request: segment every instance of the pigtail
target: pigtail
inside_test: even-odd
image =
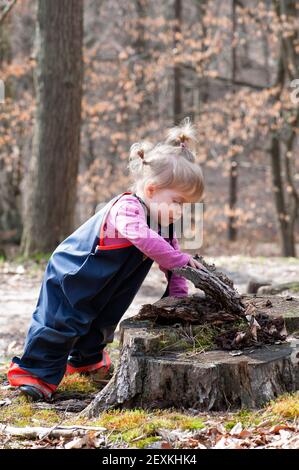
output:
[[[196,137],[196,129],[188,116],[181,121],[179,125],[172,128],[167,131],[167,136],[165,142],[167,144],[182,148],[182,155],[186,158],[191,161],[195,161],[195,157],[192,151],[195,145],[198,141]]]
[[[129,157],[129,162],[128,167],[131,174],[136,178],[140,177],[142,174],[144,165],[148,165],[150,163],[146,159],[149,152],[155,146],[151,142],[145,141],[137,142],[132,144],[130,148]]]

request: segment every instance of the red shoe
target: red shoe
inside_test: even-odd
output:
[[[8,380],[11,386],[19,387],[20,391],[24,393],[35,401],[37,400],[48,399],[52,398],[53,393],[57,388],[57,386],[52,384],[47,383],[37,377],[31,374],[27,371],[21,368],[15,363],[11,362],[9,369],[7,374]]]
[[[101,361],[97,363],[93,364],[87,366],[75,367],[68,363],[66,369],[65,376],[67,376],[76,373],[80,373],[87,376],[91,377],[93,380],[98,381],[106,380],[111,378],[113,374],[114,367],[107,351],[103,350],[103,357]]]

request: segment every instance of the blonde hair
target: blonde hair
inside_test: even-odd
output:
[[[130,148],[129,162],[128,166],[133,183],[129,189],[134,192],[140,188],[143,189],[146,183],[153,183],[159,189],[165,188],[172,189],[182,193],[187,198],[189,202],[196,202],[201,198],[204,191],[204,181],[202,171],[200,166],[196,161],[195,155],[191,147],[197,142],[196,135],[196,131],[188,116],[179,125],[172,128],[167,131],[165,142],[160,142],[155,145],[148,141],[135,142]]]

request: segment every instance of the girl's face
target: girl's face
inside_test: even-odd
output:
[[[144,191],[145,200],[150,210],[151,215],[163,226],[167,226],[172,223],[181,218],[183,209],[183,203],[188,202],[184,195],[173,189],[156,189],[154,186],[150,185]]]

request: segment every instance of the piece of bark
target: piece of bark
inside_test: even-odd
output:
[[[224,308],[222,309],[240,316],[244,315],[244,306],[242,303],[240,294],[235,289],[233,285],[233,281],[220,271],[217,270],[214,264],[209,264],[200,256],[197,255],[193,257],[198,260],[204,267],[196,269],[188,266],[186,267],[173,269],[173,272],[182,276],[191,281],[195,287],[204,291],[206,296],[211,298]]]
[[[139,312],[135,318],[138,320],[152,320],[154,325],[156,323],[161,324],[173,324],[177,322],[184,324],[199,324],[208,323],[213,324],[217,323],[220,324],[228,322],[234,322],[239,317],[232,313],[225,311],[222,306],[214,299],[210,297],[203,297],[196,294],[183,297],[166,297],[161,299],[153,304],[143,304]]]

